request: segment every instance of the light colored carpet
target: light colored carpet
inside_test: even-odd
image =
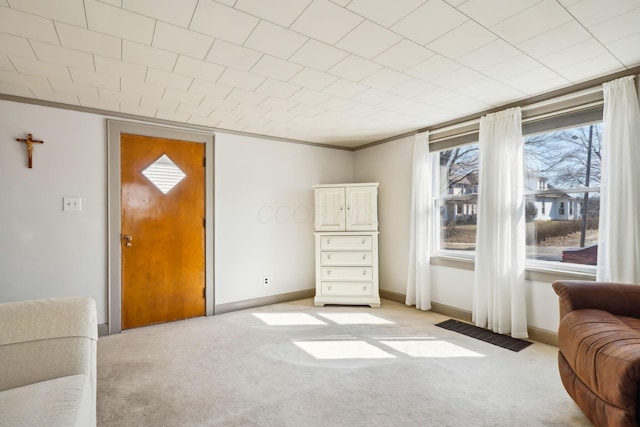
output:
[[[435,326],[448,317],[416,310],[384,299],[380,309],[344,306],[314,307],[310,299],[148,327],[100,338],[98,345],[98,426],[496,426],[586,426],[590,425],[563,389],[558,374],[555,347],[536,343],[517,353]]]

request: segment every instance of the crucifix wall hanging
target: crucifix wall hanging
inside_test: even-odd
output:
[[[32,135],[30,132],[25,140],[20,138],[16,139],[18,141],[26,144],[27,148],[28,164],[28,168],[32,168],[33,148],[33,144],[36,143],[41,143],[45,142],[41,140],[36,140],[32,139]]]

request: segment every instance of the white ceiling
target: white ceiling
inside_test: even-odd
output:
[[[640,0],[183,0],[0,0],[0,94],[43,100],[196,125],[346,147],[353,147],[401,134],[640,65]]]

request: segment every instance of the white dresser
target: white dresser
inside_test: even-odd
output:
[[[378,183],[314,185],[315,208],[316,288],[315,305],[336,304],[367,305],[378,308],[380,304],[378,276],[378,241],[377,196]]]

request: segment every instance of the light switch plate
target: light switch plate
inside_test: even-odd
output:
[[[66,211],[81,211],[82,209],[82,200],[81,198],[73,197],[64,197],[63,200],[63,210]]]

